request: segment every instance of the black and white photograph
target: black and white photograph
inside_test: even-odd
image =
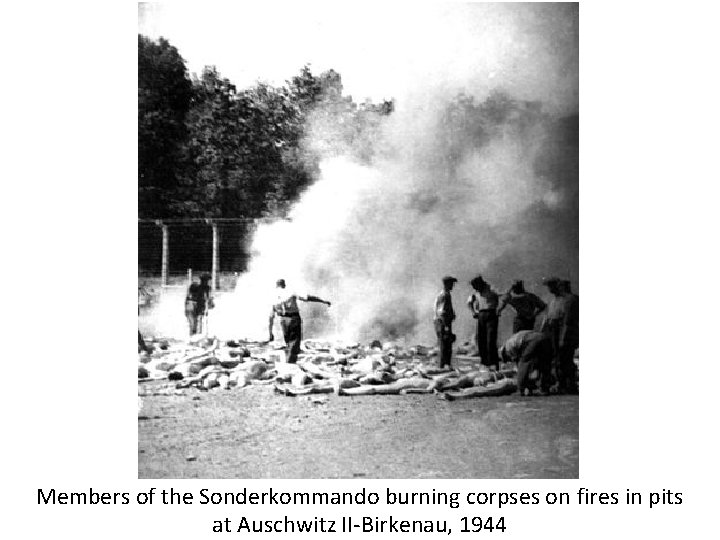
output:
[[[718,8],[707,2],[484,2],[444,0],[221,2],[13,2],[3,9],[3,285],[3,484],[0,501],[6,538],[214,538],[219,535],[469,536],[493,534],[509,538],[705,538],[712,533],[717,488],[711,465],[720,449],[714,429],[718,258],[717,95]]]
[[[137,193],[138,289],[138,478],[287,479],[579,479],[580,381],[579,312],[579,5],[575,3],[320,3],[143,3],[138,3],[138,189]]]

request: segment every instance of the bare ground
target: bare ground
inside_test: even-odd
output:
[[[578,478],[578,396],[524,397],[517,396],[482,398],[451,402],[441,400],[435,395],[312,396],[290,397],[275,394],[271,386],[251,386],[242,389],[202,391],[189,389],[182,395],[152,395],[143,398],[143,408],[138,414],[138,474],[140,478],[552,478]],[[321,404],[313,403],[310,398],[319,397],[328,400]],[[150,390],[153,383],[143,383]]]

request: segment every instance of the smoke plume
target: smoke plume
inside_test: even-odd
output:
[[[577,54],[577,8],[569,5],[519,5],[499,8],[502,14],[483,26],[487,53],[477,50],[477,66],[462,65],[461,73],[448,74],[437,83],[424,81],[397,103],[397,110],[383,121],[374,137],[360,139],[373,147],[362,153],[371,159],[357,160],[357,148],[338,149],[336,144],[322,161],[320,176],[291,211],[290,220],[260,225],[252,242],[253,258],[248,272],[241,277],[233,294],[221,299],[214,315],[214,332],[231,337],[265,337],[275,279],[283,277],[294,291],[320,296],[334,302],[331,308],[310,303],[302,308],[306,337],[334,337],[353,340],[388,339],[433,343],[432,302],[441,287],[440,278],[447,273],[460,279],[452,295],[458,318],[455,329],[461,340],[472,337],[473,322],[463,305],[471,291],[468,281],[481,273],[497,292],[504,292],[515,279],[524,279],[527,289],[542,294],[540,279],[552,273],[578,280],[578,169]],[[309,147],[322,148],[323,129],[309,124]],[[510,316],[503,316],[501,335],[507,335]]]

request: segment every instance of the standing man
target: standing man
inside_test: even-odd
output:
[[[140,307],[146,304],[146,300],[148,293],[144,285],[138,288],[138,315],[140,315]],[[147,346],[138,328],[138,352],[150,353],[151,349]]]
[[[512,335],[501,348],[500,354],[504,361],[517,361],[517,374],[518,392],[522,395],[530,395],[532,391],[530,375],[534,370],[538,370],[540,374],[540,395],[548,395],[551,381],[551,365],[553,354],[553,348],[550,339],[547,335],[531,330],[522,330]]]
[[[565,301],[564,331],[562,337],[560,365],[562,366],[562,372],[565,379],[565,389],[570,393],[578,393],[577,380],[577,367],[574,362],[575,352],[579,346],[579,296],[572,292],[570,280],[561,280],[559,285]]]
[[[497,345],[498,321],[497,311],[498,305],[498,296],[484,280],[480,275],[469,281],[475,292],[470,295],[467,304],[472,315],[477,321],[476,343],[482,364],[489,367],[499,368],[498,350]]]
[[[331,303],[316,296],[310,295],[300,296],[292,292],[286,291],[286,284],[284,279],[279,279],[276,283],[276,289],[277,297],[276,302],[272,307],[271,313],[269,319],[269,341],[274,341],[274,336],[272,331],[275,315],[279,316],[286,346],[286,359],[287,363],[296,363],[298,355],[300,351],[300,345],[302,338],[302,323],[298,306],[297,301],[322,303],[331,306]]]
[[[207,311],[214,307],[211,295],[211,288],[209,284],[211,280],[211,276],[207,274],[203,274],[200,279],[200,283],[194,282],[189,286],[186,297],[185,312],[189,327],[190,335],[194,335],[202,331],[203,325],[207,317]]]
[[[508,304],[515,310],[515,317],[513,321],[513,334],[523,330],[533,330],[537,315],[546,308],[546,304],[536,295],[526,291],[522,280],[516,280],[505,295],[502,296],[498,310],[498,318]]]
[[[143,338],[141,334],[138,329],[138,352],[140,352],[151,353],[151,349],[148,347]]]
[[[434,303],[434,325],[439,345],[439,367],[442,368],[446,366],[451,367],[452,344],[455,337],[452,332],[452,323],[455,318],[455,313],[453,307],[450,293],[457,279],[450,276],[442,277],[443,289],[437,296]]]
[[[553,297],[548,306],[547,313],[542,326],[542,332],[549,336],[553,347],[553,366],[558,382],[558,391],[564,393],[577,393],[576,374],[576,367],[574,361],[574,353],[579,343],[579,297],[570,292],[569,281],[553,277],[543,281]]]

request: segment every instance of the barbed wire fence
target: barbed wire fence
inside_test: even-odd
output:
[[[156,294],[166,288],[187,287],[194,277],[206,273],[211,276],[211,285],[214,291],[228,291],[233,289],[238,275],[246,270],[250,259],[250,244],[254,230],[263,220],[225,218],[221,219],[138,219],[138,288],[152,290]]]

